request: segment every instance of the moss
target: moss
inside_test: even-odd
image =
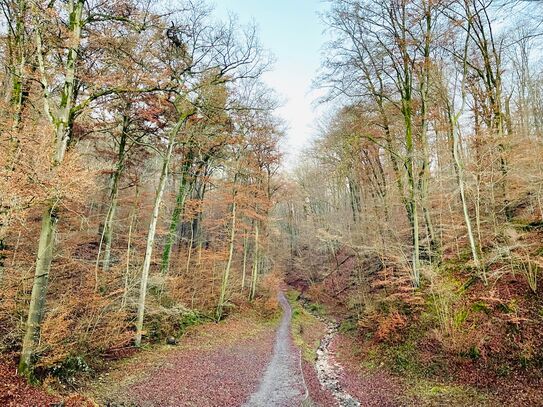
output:
[[[325,311],[324,306],[318,303],[309,303],[308,305],[308,309],[312,314],[320,316],[324,315]]]
[[[465,386],[448,385],[437,382],[424,380],[417,380],[417,382],[412,384],[409,390],[409,395],[418,401],[417,405],[468,405],[472,406],[488,404],[488,396],[480,392],[473,388]]]
[[[509,376],[512,372],[512,367],[506,364],[499,364],[501,365],[497,366],[495,370],[497,375],[500,377],[505,377]]]
[[[518,311],[518,305],[515,299],[511,299],[508,303],[499,303],[497,306],[498,310],[506,314],[509,314],[514,313]]]
[[[471,307],[472,311],[475,312],[482,312],[486,314],[490,314],[492,310],[490,306],[482,301],[478,301],[474,303],[473,303]]]
[[[341,322],[339,329],[340,332],[343,333],[353,332],[357,330],[358,326],[356,321],[352,319],[348,319]]]
[[[462,309],[455,312],[455,313],[453,317],[453,323],[455,328],[458,329],[462,326],[467,319],[469,315],[469,311],[466,309]]]
[[[464,357],[474,360],[480,359],[481,353],[478,347],[474,346],[472,346],[466,351],[460,352],[460,356]]]
[[[311,342],[313,343],[306,342],[306,337],[305,333],[313,329],[315,325],[320,324],[320,321],[313,315],[302,307],[298,301],[299,297],[299,293],[294,290],[289,290],[286,295],[287,299],[288,299],[292,309],[292,316],[291,329],[294,342],[302,351],[302,355],[305,360],[311,362],[316,359],[316,352],[320,344],[318,340]]]
[[[73,383],[74,378],[77,374],[90,372],[91,370],[84,357],[79,355],[73,355],[69,356],[61,362],[51,368],[50,371],[51,375],[59,379],[61,382],[71,384],[69,383]]]
[[[177,305],[170,308],[160,307],[149,312],[146,323],[146,327],[149,339],[154,342],[159,342],[168,337],[172,336],[177,338],[183,335],[189,327],[205,322],[205,317],[194,310],[186,309]]]
[[[391,370],[396,373],[400,374],[404,374],[408,373],[417,375],[421,373],[421,368],[416,358],[415,342],[411,339],[408,338],[405,342],[395,346],[391,346],[386,350]]]
[[[510,220],[509,224],[516,229],[520,231],[527,232],[532,231],[535,229],[540,229],[543,225],[542,221],[533,221],[526,219],[516,218]]]

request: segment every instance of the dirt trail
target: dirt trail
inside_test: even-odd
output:
[[[191,328],[176,347],[151,348],[138,353],[129,359],[113,362],[108,371],[102,373],[84,392],[101,406],[164,407],[240,407],[257,389],[273,352],[276,324],[267,322],[259,318],[245,315],[238,317],[234,316],[218,324],[205,324]]]
[[[307,397],[307,391],[300,365],[300,356],[299,352],[293,343],[290,334],[290,330],[292,311],[290,305],[281,291],[278,296],[279,301],[283,310],[283,314],[281,322],[276,334],[273,356],[271,361],[267,367],[258,389],[243,406],[246,407],[260,407],[264,406],[283,407],[299,406]]]

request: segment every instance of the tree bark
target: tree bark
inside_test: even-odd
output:
[[[169,230],[163,252],[162,259],[161,270],[162,274],[167,274],[169,270],[171,253],[172,248],[176,238],[178,229],[184,210],[186,199],[190,189],[189,171],[192,165],[192,156],[189,154],[184,165],[183,165],[180,185],[176,199],[176,204],[170,222]]]
[[[50,110],[50,103],[46,80],[44,63],[41,44],[42,40],[40,30],[36,30],[37,57],[44,87],[44,109],[53,124],[55,129],[54,136],[55,147],[53,155],[53,171],[63,160],[72,130],[71,113],[74,103],[75,75],[76,63],[81,41],[81,31],[83,23],[82,14],[85,0],[70,0],[68,4],[70,41],[67,59],[65,63],[66,72],[57,117],[53,116]],[[41,320],[44,310],[48,281],[54,249],[54,243],[57,219],[54,209],[54,205],[50,204],[42,218],[42,222],[36,267],[27,323],[24,336],[19,369],[20,374],[29,377],[33,374],[32,359],[39,337]]]
[[[241,292],[242,294],[245,289],[246,281],[247,259],[248,255],[248,250],[249,236],[248,234],[244,237],[243,246],[243,256],[242,267],[241,288]]]
[[[253,257],[253,263],[251,283],[249,298],[250,301],[254,300],[256,293],[256,289],[258,277],[259,253],[259,225],[257,220],[255,223],[254,250]]]
[[[222,316],[225,302],[226,293],[228,286],[229,278],[233,257],[235,241],[236,223],[236,212],[237,206],[236,197],[236,193],[234,190],[233,198],[232,211],[232,215],[231,230],[229,244],[229,253],[227,263],[223,275],[220,291],[220,295],[218,304],[217,309],[217,320],[220,320]]]
[[[169,135],[167,151],[163,159],[163,163],[155,198],[150,225],[149,226],[145,253],[140,282],[140,290],[138,304],[135,341],[135,346],[140,347],[143,333],[143,326],[148,279],[153,250],[160,207],[168,176],[170,161],[176,141],[177,135],[181,129],[189,115],[184,113],[180,118],[175,126],[171,131]]]
[[[54,243],[57,219],[52,205],[45,212],[42,217],[40,237],[33,284],[31,298],[20,360],[18,370],[19,374],[28,378],[32,378],[33,372],[33,357],[36,345],[39,340],[41,323],[44,312],[44,308],[49,276],[50,268],[53,257]]]
[[[109,270],[111,261],[111,251],[115,216],[118,204],[118,197],[120,180],[124,170],[126,158],[126,147],[128,135],[129,118],[125,115],[123,118],[123,123],[119,145],[118,155],[116,168],[111,180],[110,197],[110,203],[104,224],[103,238],[104,250],[104,256],[102,268],[105,273]]]

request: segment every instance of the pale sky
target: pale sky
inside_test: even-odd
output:
[[[265,74],[264,81],[276,91],[285,103],[276,113],[286,121],[288,127],[287,140],[284,147],[287,153],[287,163],[292,164],[296,160],[296,156],[315,132],[319,113],[313,109],[313,103],[317,94],[311,91],[311,83],[315,76],[320,65],[322,46],[325,38],[322,34],[324,27],[317,12],[324,10],[328,6],[321,0],[214,0],[218,17],[224,16],[230,11],[239,17],[240,23],[249,23],[254,21],[258,26],[262,45],[275,56],[276,62],[271,72]]]

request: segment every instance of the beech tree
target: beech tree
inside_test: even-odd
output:
[[[138,347],[141,343],[148,278],[159,211],[168,176],[168,170],[175,145],[179,142],[178,137],[191,117],[201,112],[201,106],[197,105],[202,100],[197,97],[193,103],[190,96],[204,92],[209,86],[223,86],[254,77],[258,77],[266,66],[266,62],[261,55],[261,50],[256,40],[254,27],[240,33],[233,20],[220,27],[206,26],[207,9],[191,8],[187,14],[187,22],[174,23],[170,29],[171,53],[173,59],[167,62],[171,74],[178,87],[173,103],[176,113],[176,123],[168,133],[167,150],[163,157],[163,161],[147,238],[147,243],[141,277],[135,343]],[[169,236],[175,228],[183,204],[185,192],[183,188],[179,193]],[[167,269],[172,241],[168,241],[165,249],[163,271]],[[190,140],[183,140],[180,144],[187,144]],[[235,221],[231,230],[235,230]]]
[[[179,230],[190,224],[190,239],[186,259],[175,258],[176,265],[183,260],[187,275],[193,265],[201,270],[209,239],[205,230],[204,201],[212,184],[212,174],[228,160],[227,146],[237,142],[233,122],[235,113],[257,110],[256,104],[240,102],[242,83],[256,83],[269,64],[269,58],[259,45],[255,27],[241,27],[234,18],[224,22],[212,22],[212,9],[205,4],[183,3],[174,11],[153,10],[149,2],[126,1],[111,3],[90,1],[44,2],[24,0],[0,2],[7,24],[3,60],[3,99],[6,110],[2,123],[0,242],[0,281],[7,296],[2,298],[2,307],[23,301],[13,289],[19,281],[28,281],[20,265],[31,260],[21,256],[21,232],[14,234],[15,227],[35,219],[35,210],[41,210],[40,236],[19,368],[19,373],[30,378],[44,350],[55,353],[58,345],[43,346],[42,328],[45,320],[45,344],[49,333],[49,320],[60,317],[56,329],[62,329],[68,321],[84,326],[81,337],[84,343],[97,328],[118,322],[108,341],[119,339],[127,329],[120,322],[133,313],[136,321],[135,345],[141,344],[149,277],[158,230],[163,257],[164,281],[175,280],[163,291],[172,297],[181,277],[177,271],[171,276],[167,276],[172,246],[177,241]],[[55,304],[70,297],[74,307],[78,294],[59,296],[59,283],[76,281],[65,274],[64,260],[69,259],[81,276],[80,289],[92,298],[79,313],[84,316],[75,321],[46,306],[50,276],[54,275],[51,299]],[[169,195],[172,168],[179,170],[180,187],[163,247],[161,209]],[[149,203],[149,188],[142,181],[156,176],[156,187],[148,220],[142,208]],[[199,249],[196,265],[192,258],[193,244]],[[92,270],[85,263],[93,251]],[[6,265],[10,270],[7,281],[2,278]],[[33,169],[29,165],[32,154],[38,165]],[[78,239],[67,241],[77,227]],[[61,351],[50,358],[60,363]],[[60,272],[55,276],[54,269],[58,260]],[[2,326],[15,327],[13,319]],[[139,287],[138,299],[134,298],[135,287]],[[146,228],[147,239],[139,239]],[[29,142],[33,136],[37,141],[34,146]],[[75,335],[67,330],[61,335]],[[89,196],[83,199],[85,187]],[[191,209],[184,211],[188,201]]]

